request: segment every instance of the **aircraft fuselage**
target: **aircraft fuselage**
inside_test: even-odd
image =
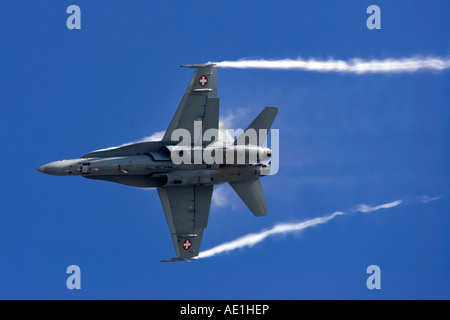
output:
[[[219,157],[224,161],[213,162],[209,164],[203,160],[196,164],[195,154],[196,150],[192,149],[183,151],[189,153],[188,163],[175,164],[170,156],[157,160],[150,154],[109,157],[94,157],[55,161],[42,166],[37,170],[43,173],[60,176],[75,176],[79,175],[90,179],[105,180],[137,187],[161,187],[195,185],[210,185],[247,179],[267,175],[270,170],[270,166],[259,161],[270,160],[271,150],[264,147],[257,147],[255,156],[251,157],[249,148],[238,150],[239,146],[233,146],[231,151],[222,149],[223,156]],[[181,150],[177,149],[172,151],[178,155]],[[237,156],[241,150],[242,157]],[[219,148],[213,151],[219,152]]]

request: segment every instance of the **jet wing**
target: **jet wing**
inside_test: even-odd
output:
[[[219,98],[217,98],[217,68],[212,64],[207,64],[203,65],[190,65],[188,66],[196,69],[186,91],[174,116],[162,140],[164,144],[176,144],[180,141],[171,141],[172,133],[177,129],[183,129],[188,130],[191,136],[191,145],[198,145],[197,143],[203,135],[204,132],[209,129],[218,129],[219,113]],[[201,130],[195,126],[197,121],[201,121]]]
[[[204,228],[206,228],[208,219],[213,189],[213,186],[178,186],[163,189],[158,187],[158,192],[166,217],[174,244],[177,257],[167,261],[181,261],[194,259],[199,253]]]

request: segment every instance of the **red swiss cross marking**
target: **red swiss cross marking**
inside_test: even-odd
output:
[[[182,245],[185,251],[186,250],[187,250],[191,247],[192,243],[190,240],[191,239],[186,239],[183,243],[183,245]]]
[[[203,87],[204,85],[205,87],[208,82],[208,80],[207,76],[203,75],[199,78],[199,85]]]

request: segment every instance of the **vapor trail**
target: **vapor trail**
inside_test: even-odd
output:
[[[436,70],[439,71],[450,69],[450,58],[436,57],[412,57],[410,58],[402,58],[398,59],[390,58],[382,60],[375,59],[367,60],[356,58],[348,60],[337,60],[333,59],[323,60],[296,58],[298,59],[266,60],[262,59],[254,60],[248,60],[244,59],[235,61],[210,62],[216,64],[217,67],[226,68],[253,69],[272,69],[295,70],[299,70],[317,72],[331,72],[360,74],[369,73],[398,73]]]
[[[213,256],[222,253],[245,247],[251,247],[267,238],[267,237],[278,234],[285,234],[290,233],[295,231],[299,231],[316,225],[325,223],[332,219],[338,215],[345,214],[345,212],[336,212],[328,216],[312,219],[304,222],[291,224],[279,224],[268,230],[257,233],[249,234],[230,242],[225,243],[208,250],[204,251],[199,254],[198,258],[204,258]]]
[[[246,247],[251,247],[261,242],[268,237],[276,235],[283,235],[304,230],[311,227],[326,223],[338,216],[356,212],[365,213],[374,212],[383,209],[393,208],[403,203],[403,200],[397,200],[395,201],[375,206],[371,206],[364,204],[358,205],[348,212],[338,211],[324,217],[320,217],[297,223],[285,223],[276,225],[270,229],[259,232],[246,235],[232,241],[224,243],[208,250],[204,251],[199,254],[198,258],[205,258],[214,256],[223,253]],[[421,202],[425,203],[439,199],[441,197],[436,197],[432,198],[424,195],[421,199],[426,199],[426,201],[418,200]]]

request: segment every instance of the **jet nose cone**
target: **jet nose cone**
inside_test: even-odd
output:
[[[37,170],[40,172],[51,175],[63,175],[63,167],[61,163],[61,161],[56,161],[54,162],[48,163],[38,168]]]
[[[74,166],[78,165],[79,161],[79,159],[75,159],[71,160],[64,160],[51,162],[46,164],[36,169],[40,172],[50,175],[62,176],[67,175],[74,175],[72,172],[72,166]]]

